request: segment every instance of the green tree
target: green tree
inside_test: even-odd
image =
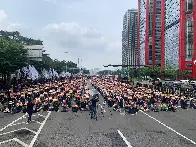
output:
[[[162,77],[161,76],[161,72],[162,74],[160,66],[153,66],[152,68],[151,66],[150,73],[150,77],[155,79],[156,78]]]
[[[18,42],[23,44],[24,45],[43,45],[43,41],[42,41],[39,39],[37,40],[30,38],[25,37],[20,35],[21,34],[17,31],[11,32],[1,30],[0,32],[0,36],[1,36],[8,40],[14,40]]]
[[[183,79],[187,78],[188,76],[188,72],[183,70],[178,70],[176,71],[177,73],[176,74],[178,78]]]
[[[150,71],[148,67],[142,67],[144,68],[140,68],[136,69],[137,78],[138,77],[144,77],[145,78],[150,75]]]
[[[164,70],[164,72],[165,78],[174,79],[172,80],[176,79],[177,73],[176,69],[175,69],[171,67],[166,67]]]
[[[23,46],[22,44],[17,42],[18,41],[8,39],[4,37],[0,37],[0,72],[1,73],[6,77],[5,80],[6,81],[7,81],[6,85],[9,86],[10,81],[10,77],[12,73],[13,73],[17,70],[22,68],[22,67],[26,66],[28,62],[27,51]]]

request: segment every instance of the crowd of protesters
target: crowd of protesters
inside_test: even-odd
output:
[[[131,114],[137,114],[138,110],[147,111],[152,111],[156,112],[163,111],[171,111],[175,112],[179,106],[183,109],[191,108],[196,109],[195,96],[195,91],[192,92],[188,91],[184,92],[186,93],[182,93],[178,90],[174,91],[168,91],[168,90],[158,86],[149,87],[149,85],[144,85],[138,84],[134,86],[130,84],[122,83],[118,81],[111,78],[107,78],[93,77],[92,82],[93,86],[98,89],[98,90],[102,95],[107,103],[109,107],[113,108],[114,111],[120,111],[124,110]]]
[[[66,112],[70,110],[76,112],[79,110],[90,110],[91,103],[88,85],[88,77],[79,77],[75,77],[53,81],[38,82],[26,85],[20,86],[14,90],[10,89],[8,93],[0,93],[0,111],[7,113],[17,113],[21,112],[26,113],[26,112],[30,113],[30,118],[33,112],[34,113],[41,111],[57,111]],[[193,94],[182,93],[178,90],[170,92],[160,87],[149,87],[149,85],[142,85],[138,84],[134,87],[132,84],[124,83],[114,79],[110,78],[104,78],[94,76],[91,80],[92,85],[100,92],[104,99],[103,106],[107,105],[115,111],[123,112],[127,112],[134,115],[140,110],[145,111],[152,111],[156,112],[161,111],[171,111],[175,112],[180,106],[183,109],[191,108],[196,109],[195,96],[195,92],[191,93]],[[31,118],[28,119],[31,121]]]
[[[78,109],[82,110],[90,108],[86,105],[90,105],[89,98],[89,92],[87,84],[87,77],[73,77],[70,79],[71,78],[55,81],[51,81],[51,80],[40,83],[33,83],[27,86],[21,86],[24,88],[16,88],[19,89],[15,91],[12,89],[9,90],[9,94],[7,93],[0,93],[0,110],[5,113],[17,113],[21,112],[25,113],[28,112],[28,106],[31,107],[31,102],[33,105],[32,114],[41,111],[41,110],[46,111],[59,111],[66,112],[70,109],[72,109],[72,111],[78,111]]]

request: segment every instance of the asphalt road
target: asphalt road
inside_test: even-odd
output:
[[[24,146],[35,147],[127,147],[128,145],[134,147],[192,147],[196,146],[195,141],[196,143],[196,115],[195,110],[184,110],[180,109],[176,112],[151,112],[147,113],[139,112],[138,115],[133,116],[127,114],[123,115],[118,112],[110,111],[106,106],[103,118],[99,112],[98,120],[91,120],[88,110],[76,113],[70,112],[41,112],[33,115],[33,123],[27,124],[25,123],[28,118],[22,117],[22,113],[14,115],[0,113],[0,147],[20,147]],[[102,97],[100,102],[102,105]],[[90,84],[90,89],[93,89]]]

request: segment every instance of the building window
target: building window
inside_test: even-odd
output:
[[[186,24],[185,29],[186,27],[185,32],[185,38],[186,36],[185,43],[185,57],[188,58],[192,58],[193,56],[193,22],[191,18],[187,18],[186,21],[186,22],[185,26]]]
[[[193,12],[193,0],[186,0],[186,13],[189,14]]]
[[[192,67],[192,64],[186,64],[186,67]]]

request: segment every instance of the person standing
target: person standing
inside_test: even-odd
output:
[[[33,110],[34,104],[30,98],[27,104],[27,108],[28,118],[28,122],[27,120],[28,123],[32,121],[31,119],[32,117]]]
[[[94,97],[91,99],[91,110],[92,108],[91,113],[91,119],[97,119],[97,103],[99,100],[99,96],[100,95],[96,94],[92,96]]]

